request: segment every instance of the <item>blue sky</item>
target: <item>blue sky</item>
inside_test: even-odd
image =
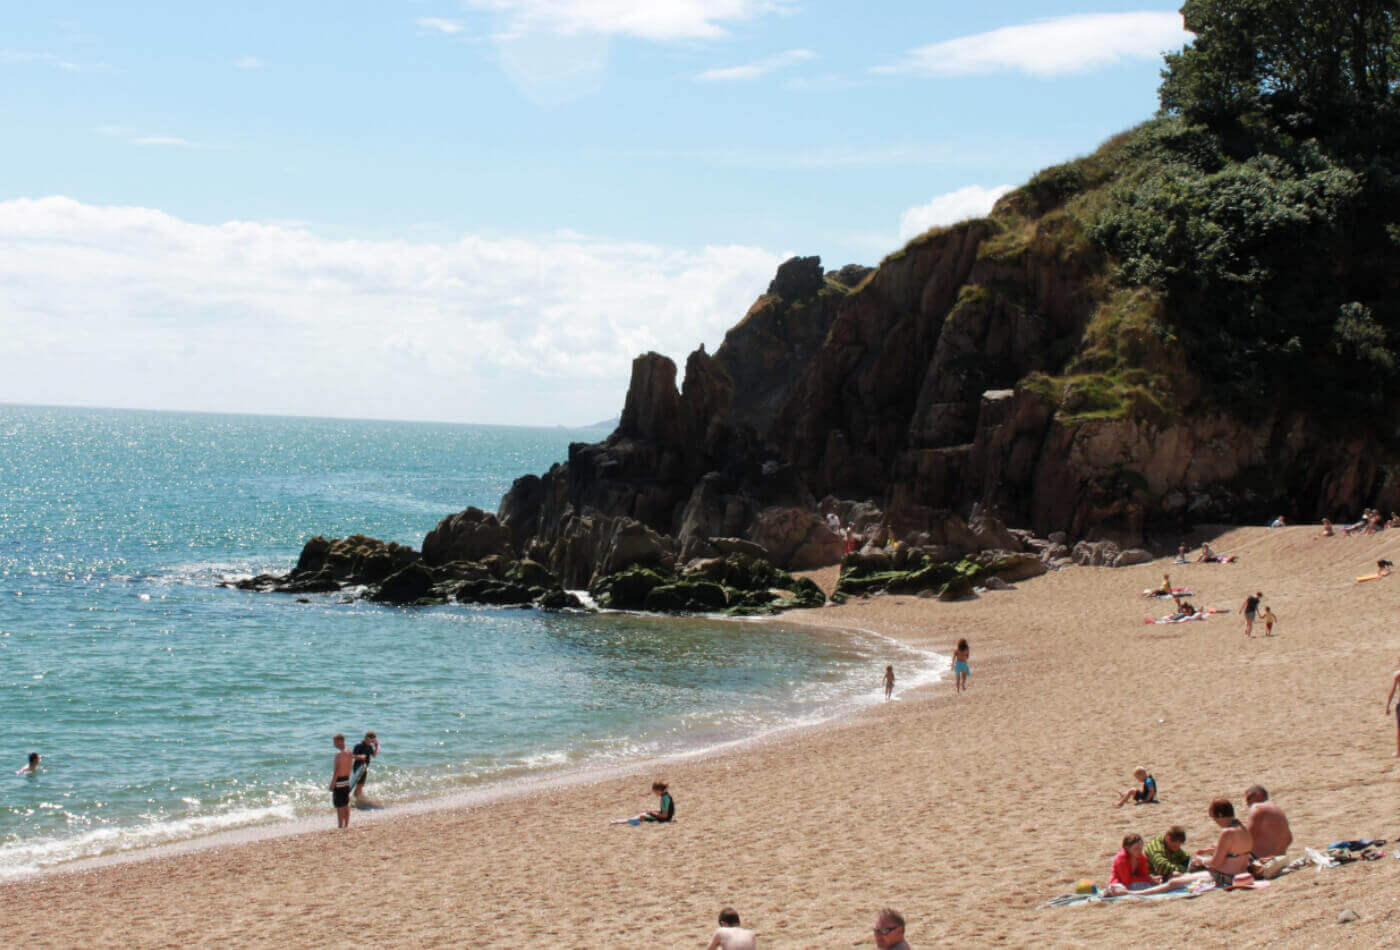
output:
[[[1187,40],[1173,6],[1106,2],[842,3],[808,0],[406,0],[333,4],[105,4],[58,1],[10,12],[0,55],[0,263],[0,401],[526,423],[585,423],[617,413],[632,356],[656,348],[680,361],[698,343],[715,346],[788,254],[820,254],[828,267],[876,261],[923,227],[982,212],[1000,191],[1152,114],[1162,51]]]

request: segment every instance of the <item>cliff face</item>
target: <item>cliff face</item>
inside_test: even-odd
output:
[[[840,516],[860,521],[868,535],[943,537],[950,518],[984,512],[1035,531],[1135,543],[1193,522],[1260,521],[1279,513],[1309,519],[1354,512],[1366,505],[1400,509],[1400,468],[1389,414],[1307,412],[1294,400],[1259,399],[1246,407],[1208,393],[1236,392],[1200,367],[1215,352],[1177,296],[1143,282],[1105,250],[1103,222],[1133,205],[1130,158],[1146,150],[1176,147],[1178,128],[1150,124],[1116,139],[1089,158],[1043,173],[1002,200],[989,217],[925,233],[870,271],[856,267],[825,274],[814,257],[789,260],[712,358],[699,349],[687,362],[684,388],[677,391],[675,364],[653,353],[637,359],[619,429],[603,444],[571,446],[568,464],[517,482],[499,511],[516,547],[550,565],[572,583],[594,567],[618,518],[633,519],[657,534],[677,559],[705,553],[711,537],[743,537],[768,546],[781,566],[802,567],[837,557],[834,537],[816,520],[817,497],[830,512],[838,499],[869,501],[883,509],[873,520],[841,506]],[[1289,379],[1291,392],[1306,391],[1306,381]],[[1339,323],[1356,340],[1368,334]]]

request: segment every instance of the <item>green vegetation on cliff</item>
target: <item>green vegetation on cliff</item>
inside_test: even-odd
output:
[[[1094,305],[1076,349],[1055,359],[1058,369],[1030,375],[1021,385],[1042,392],[1075,418],[1161,417],[1174,411],[1218,407],[1249,416],[1292,405],[1337,415],[1372,415],[1400,391],[1396,352],[1400,325],[1400,28],[1400,3],[1305,0],[1189,0],[1182,11],[1196,41],[1165,59],[1159,116],[1106,142],[1092,155],[1045,170],[1000,201],[991,218],[999,231],[979,248],[979,260],[1002,268],[1037,261],[1079,261]]]

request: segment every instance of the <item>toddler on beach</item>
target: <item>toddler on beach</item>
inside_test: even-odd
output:
[[[959,694],[967,689],[967,681],[970,671],[968,663],[969,649],[968,641],[964,638],[959,640],[952,658],[952,668],[956,675],[956,689]]]
[[[1124,792],[1117,803],[1119,808],[1130,799],[1136,804],[1143,804],[1155,802],[1157,794],[1157,786],[1154,778],[1148,772],[1145,767],[1140,766],[1134,769],[1133,775],[1136,781],[1141,783],[1141,787],[1133,786]]]
[[[884,695],[886,700],[891,698],[895,680],[895,676],[891,665],[887,665],[883,678],[884,688]]]

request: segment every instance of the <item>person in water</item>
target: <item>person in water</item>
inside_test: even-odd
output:
[[[1154,778],[1148,772],[1145,767],[1139,766],[1132,772],[1135,779],[1142,787],[1132,786],[1123,793],[1117,804],[1119,808],[1131,799],[1135,804],[1143,804],[1155,802],[1157,794],[1157,786]]]
[[[956,675],[956,690],[960,693],[967,689],[967,681],[970,671],[968,660],[970,652],[967,639],[963,638],[958,641],[952,660],[952,668]]]
[[[352,751],[355,768],[359,770],[359,776],[354,789],[354,796],[357,803],[370,804],[364,797],[364,793],[368,769],[371,760],[379,754],[380,749],[376,733],[372,730],[365,733],[363,740],[355,745]]]
[[[41,755],[37,752],[31,752],[28,756],[27,764],[19,769],[15,774],[23,774],[32,775],[37,774],[40,769]]]
[[[333,773],[329,788],[337,815],[338,828],[345,829],[349,827],[350,819],[350,809],[349,805],[354,757],[352,753],[345,748],[345,739],[343,734],[338,733],[333,736],[333,744],[337,751],[333,761]]]
[[[612,820],[611,824],[619,824],[626,823],[635,825],[644,822],[655,822],[662,823],[671,822],[674,818],[675,807],[674,800],[669,792],[667,783],[658,780],[652,783],[652,792],[659,796],[658,808],[646,811],[632,817]]]
[[[886,700],[890,699],[894,688],[895,678],[892,665],[887,665],[883,678],[884,690],[884,695]]]

